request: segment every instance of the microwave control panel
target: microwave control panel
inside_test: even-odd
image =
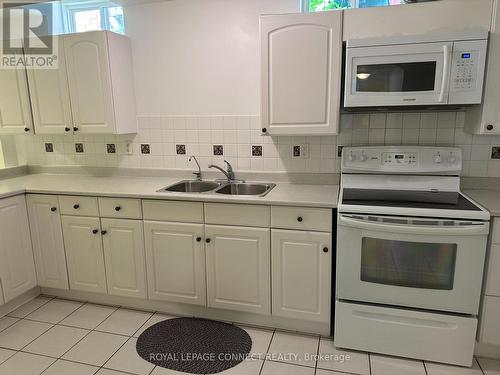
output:
[[[462,167],[462,156],[460,148],[446,147],[392,146],[375,146],[371,147],[347,147],[342,150],[342,172],[347,173],[403,173],[414,174],[425,173],[460,174]]]
[[[483,85],[485,70],[487,47],[487,40],[475,40],[473,41],[457,41],[453,43],[453,51],[450,69],[449,92],[449,104],[478,104],[482,102]]]

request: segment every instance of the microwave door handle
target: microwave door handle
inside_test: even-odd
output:
[[[458,235],[487,234],[489,229],[487,223],[464,225],[453,227],[437,226],[433,225],[395,224],[371,221],[360,219],[355,219],[350,217],[342,216],[340,218],[340,224],[345,226],[368,230],[389,232],[394,233],[409,234],[444,235]]]
[[[444,46],[443,44],[443,53],[444,57],[443,62],[443,72],[442,76],[441,89],[439,99],[439,103],[443,103],[445,99],[445,93],[449,79],[450,73],[450,48],[449,44],[445,44]]]

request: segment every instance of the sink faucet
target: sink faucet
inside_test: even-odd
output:
[[[222,168],[216,165],[209,165],[209,168],[213,168],[217,169],[223,173],[226,177],[228,181],[228,182],[232,182],[236,180],[235,177],[235,175],[233,169],[231,165],[228,161],[224,160],[224,161],[227,165],[227,171],[226,171]]]
[[[191,157],[190,155],[189,162],[191,162],[193,158],[194,162],[195,161],[198,167],[198,172],[193,172],[194,175],[196,175],[196,179],[199,181],[203,180],[202,179],[201,168],[199,163],[194,155],[192,155]]]

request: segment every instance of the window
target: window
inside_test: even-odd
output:
[[[82,32],[96,30],[108,30],[119,33],[124,33],[124,16],[122,7],[108,1],[86,1],[64,0],[60,2],[66,14],[65,26],[66,32]]]
[[[354,8],[363,8],[379,6],[385,6],[398,5],[405,4],[411,2],[408,0],[303,0],[303,10],[306,12],[313,12],[329,10],[335,9]]]

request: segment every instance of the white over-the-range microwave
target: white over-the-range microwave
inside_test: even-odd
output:
[[[472,32],[465,35],[429,35],[351,40],[347,41],[345,73],[344,105],[345,109],[364,107],[423,106],[462,105],[480,104],[482,99],[488,41],[488,32]]]

